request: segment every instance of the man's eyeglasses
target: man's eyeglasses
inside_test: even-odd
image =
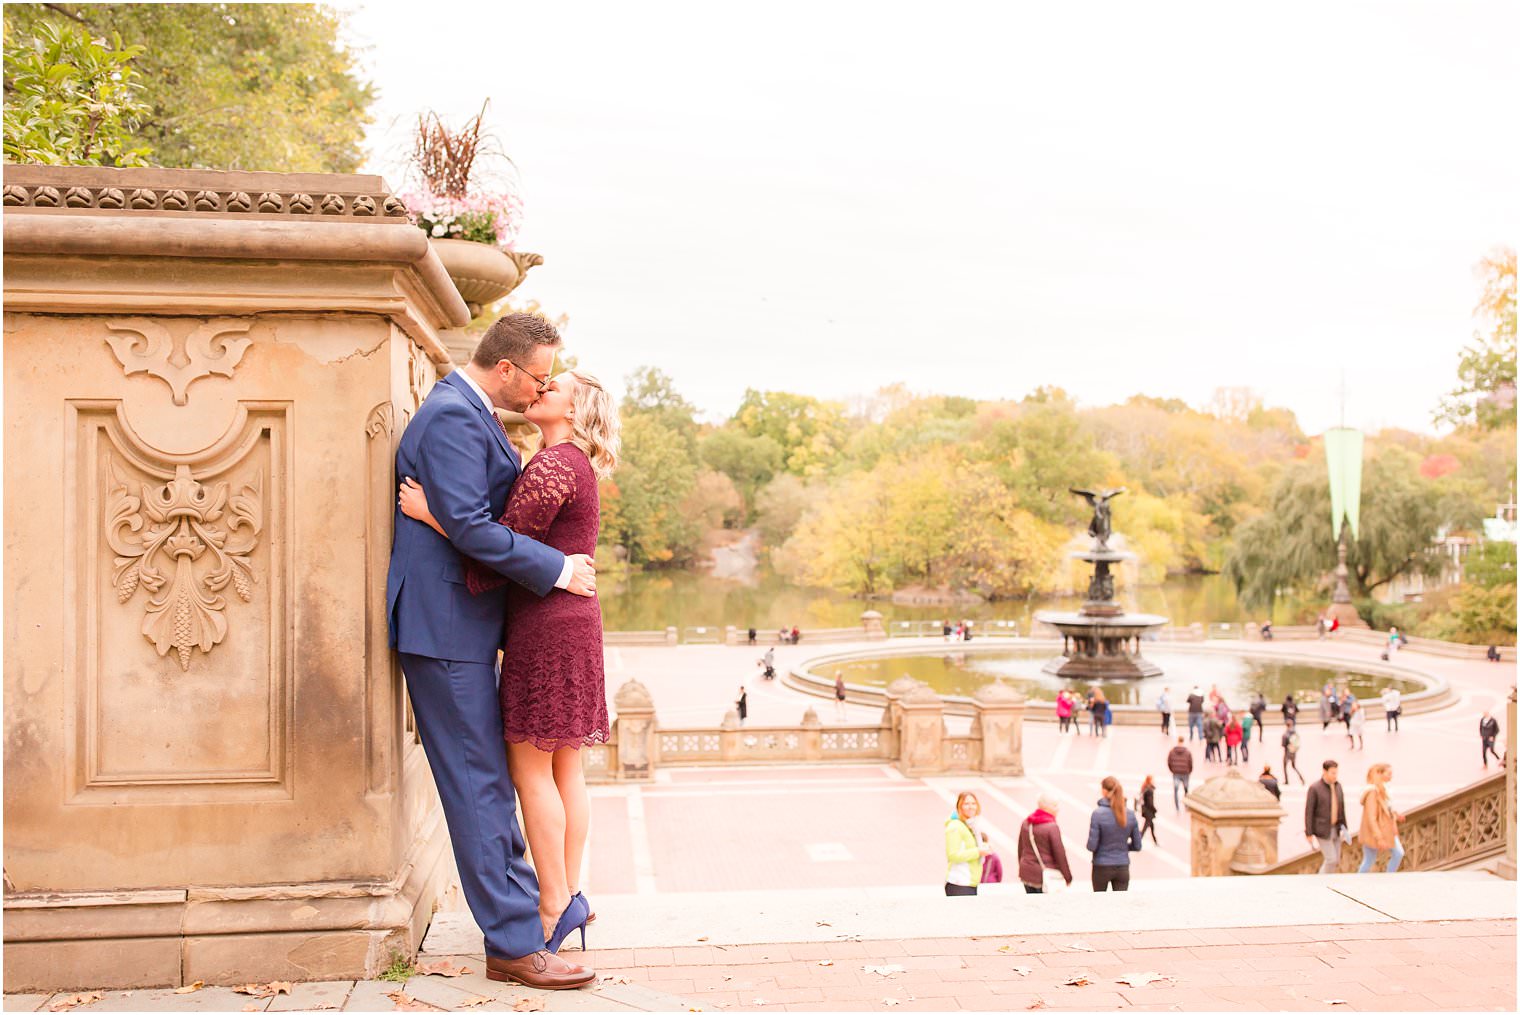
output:
[[[514,361],[508,360],[516,367],[536,382],[536,392],[541,394],[547,390],[551,382],[549,378],[541,378]]]

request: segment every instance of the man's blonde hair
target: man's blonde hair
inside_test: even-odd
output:
[[[615,402],[610,394],[595,377],[579,370],[569,370],[577,382],[572,402],[572,430],[570,441],[586,454],[598,478],[604,479],[611,475],[618,465],[621,442],[621,427]]]

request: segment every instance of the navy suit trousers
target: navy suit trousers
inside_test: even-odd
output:
[[[441,799],[466,901],[484,936],[487,956],[512,959],[543,949],[544,941],[538,911],[539,891],[535,873],[525,860],[525,842],[516,819],[516,796],[508,768],[495,669],[488,663],[454,661],[402,653],[400,658],[421,739]]]

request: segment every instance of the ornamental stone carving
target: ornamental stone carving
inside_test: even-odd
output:
[[[110,486],[105,507],[106,541],[116,555],[112,579],[119,603],[126,604],[142,587],[149,595],[141,630],[161,657],[174,650],[182,670],[187,671],[195,648],[206,654],[226,636],[227,627],[225,590],[230,587],[244,603],[251,600],[255,576],[247,555],[255,548],[262,529],[264,506],[263,473],[259,470],[249,482],[236,485],[222,481],[209,488],[193,476],[188,465],[177,465],[173,480],[160,484],[140,483],[136,494],[112,460],[108,460]]]
[[[112,333],[106,340],[127,376],[147,372],[170,386],[175,406],[187,405],[189,385],[211,374],[231,378],[252,340],[246,337],[232,337],[245,334],[252,326],[247,323],[234,324],[207,322],[197,327],[185,338],[183,349],[179,350],[167,328],[153,321],[144,319],[131,323],[107,322],[106,326]]]

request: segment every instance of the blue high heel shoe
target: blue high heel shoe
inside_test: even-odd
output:
[[[581,935],[581,946],[584,951],[586,944],[585,932],[589,914],[589,905],[585,898],[577,893],[571,900],[558,920],[553,935],[545,942],[545,948],[552,953],[558,953],[565,939],[572,930],[580,929]]]
[[[588,913],[587,918],[588,925],[591,922],[595,922],[597,917],[595,911],[590,908],[589,904],[589,900],[585,900],[584,894],[579,891],[575,893],[575,897],[581,898],[587,902]]]

